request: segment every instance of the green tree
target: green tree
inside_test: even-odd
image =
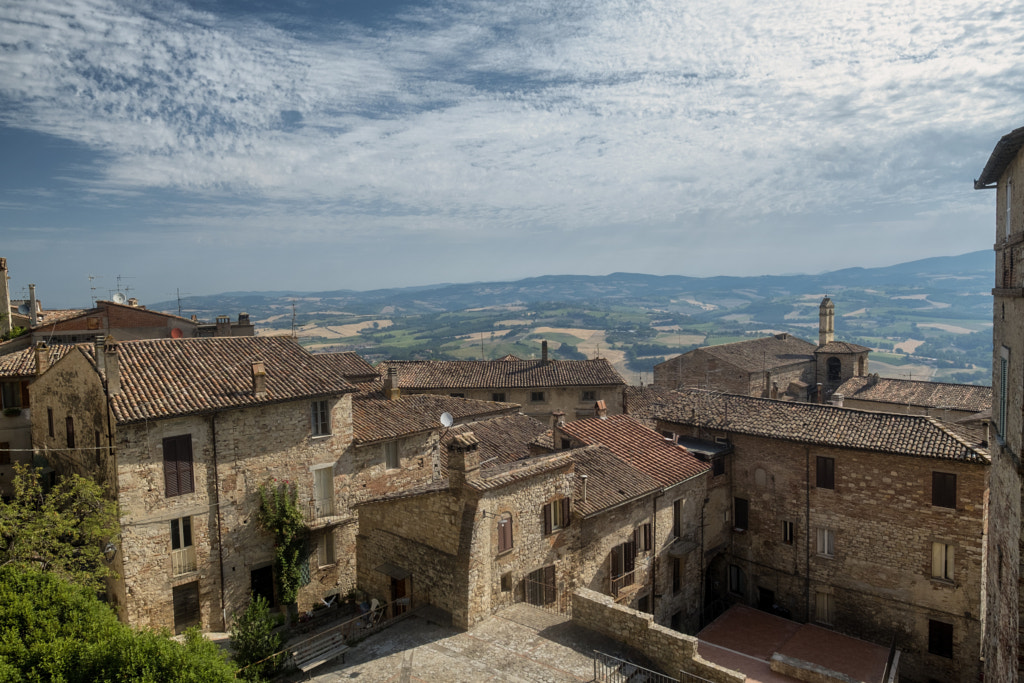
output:
[[[127,681],[146,683],[218,683],[235,680],[235,668],[217,645],[207,640],[195,629],[187,630],[183,644],[172,640],[168,633],[148,630],[137,631],[119,621],[111,608],[97,598],[94,592],[51,573],[9,565],[0,569],[0,680],[57,681],[64,683],[99,683]]]
[[[247,608],[232,624],[230,632],[232,645],[235,653],[235,661],[238,666],[243,668],[242,677],[250,681],[261,681],[277,672],[282,662],[276,658],[266,659],[279,651],[282,644],[281,636],[273,632],[275,620],[271,614],[267,600],[261,596],[251,596]]]
[[[275,538],[275,555],[274,576],[280,598],[283,604],[293,604],[302,585],[302,564],[308,561],[310,555],[309,548],[310,531],[304,522],[302,513],[297,504],[297,491],[294,484],[283,483],[272,486],[262,484],[258,491],[260,500],[259,523],[263,529],[273,534]]]
[[[62,477],[50,490],[44,492],[40,479],[40,470],[16,464],[13,483],[14,495],[9,501],[0,501],[0,566],[12,565],[24,568],[34,568],[54,573],[64,578],[95,590],[102,586],[104,578],[114,573],[104,558],[104,549],[117,539],[119,529],[116,504],[106,497],[102,488],[93,481],[74,475]]]

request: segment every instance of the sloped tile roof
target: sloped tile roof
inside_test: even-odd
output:
[[[577,441],[590,445],[602,444],[625,462],[648,475],[664,486],[670,486],[708,471],[710,466],[689,453],[685,448],[667,440],[656,432],[643,425],[629,415],[619,415],[606,418],[589,418],[568,422],[560,427],[563,432]]]
[[[485,491],[495,489],[536,476],[573,466],[573,459],[566,453],[536,456],[532,458],[502,464],[482,470],[480,478],[467,480],[467,486],[479,491]]]
[[[555,360],[549,361],[531,360],[463,361],[386,361],[377,368],[385,376],[388,368],[395,368],[398,373],[400,389],[412,389],[531,388],[537,387],[626,385],[624,381],[606,359],[588,360]]]
[[[946,425],[933,417],[865,411],[826,405],[781,401],[718,393],[704,390],[663,390],[663,400],[660,404],[652,402],[649,412],[652,417],[669,422],[833,447],[987,464],[989,460],[987,450],[970,444]]]
[[[36,375],[36,357],[34,348],[30,348],[0,356],[0,378],[28,377]],[[74,348],[74,345],[62,344],[53,344],[46,347],[49,354],[49,361],[51,365],[56,362]]]
[[[992,388],[988,386],[972,385],[871,377],[853,377],[842,384],[836,391],[846,398],[884,403],[919,406],[938,409],[946,408],[963,411],[979,412],[990,409],[992,404]]]
[[[817,352],[822,353],[845,354],[850,354],[868,352],[871,350],[870,348],[848,342],[838,341],[832,341],[824,345],[817,347]]]
[[[594,445],[567,451],[575,464],[574,495],[574,506],[577,511],[586,516],[660,490],[662,486],[655,478],[630,465],[604,445]],[[581,475],[587,475],[586,500],[583,495],[583,482]]]
[[[813,362],[816,345],[789,334],[780,334],[772,336],[730,343],[702,347],[683,354],[683,357],[698,353],[706,353],[719,360],[730,364],[746,372],[758,372],[803,362]],[[677,359],[670,359],[664,363],[672,363]]]
[[[128,341],[115,344],[120,372],[121,393],[111,398],[111,405],[116,421],[121,424],[310,398],[334,396],[356,391],[345,378],[343,365],[326,356],[309,354],[290,337],[224,337],[216,338],[165,339]],[[255,360],[265,363],[267,396],[257,398],[252,391],[252,364]],[[94,348],[88,345],[77,347],[95,363]]]
[[[332,353],[315,354],[324,356],[328,358],[334,363],[341,367],[345,377],[351,382],[361,382],[369,380],[375,380],[379,378],[379,373],[364,359],[356,353],[352,352],[338,352]]]
[[[979,178],[974,181],[974,189],[984,189],[997,183],[1004,172],[1024,144],[1024,127],[1016,129],[1005,135],[997,142]]]
[[[518,404],[474,400],[431,394],[416,394],[404,395],[394,400],[388,400],[376,394],[356,396],[353,400],[353,422],[354,442],[359,445],[397,438],[434,429],[441,429],[440,416],[447,411],[458,422],[489,416],[506,415],[519,412]]]
[[[447,469],[447,448],[454,437],[471,431],[479,441],[478,450],[481,467],[485,468],[528,458],[531,456],[530,444],[539,436],[548,431],[548,427],[534,418],[517,413],[477,421],[470,424],[456,425],[445,432],[441,444],[442,468]]]

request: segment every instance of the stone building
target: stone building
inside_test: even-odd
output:
[[[845,381],[852,377],[868,375],[868,348],[834,340],[834,303],[826,296],[819,305],[819,341],[818,346],[787,333],[726,344],[702,347],[655,365],[653,385],[667,389],[698,388],[750,396],[800,401],[824,401]]]
[[[1024,250],[1024,129],[1018,128],[1002,137],[995,146],[980,176],[974,183],[975,189],[996,189],[995,270],[993,324],[993,371],[992,390],[993,458],[988,505],[989,532],[987,549],[985,599],[986,626],[983,651],[986,681],[1024,680],[1024,634],[1019,616],[1024,595],[1021,590],[1021,545],[1024,540],[1022,531],[1021,500],[1023,487],[1021,460],[1024,437],[1024,340],[1024,270],[1020,266]]]
[[[541,360],[523,360],[512,357],[490,361],[386,361],[379,366],[382,374],[393,368],[397,373],[398,386],[403,393],[435,393],[480,400],[517,403],[525,414],[546,421],[553,411],[561,411],[572,418],[592,415],[595,401],[604,400],[611,415],[621,413],[621,393],[626,383],[606,359],[578,360],[553,360],[548,358],[547,343],[543,342]]]
[[[957,421],[991,410],[992,387],[986,386],[885,378],[872,374],[853,377],[844,382],[835,392],[834,397],[842,401],[841,406],[857,409],[923,415],[933,415],[945,421]]]
[[[31,418],[32,414],[29,385],[52,364],[65,355],[73,347],[66,345],[55,345],[48,347],[42,344],[35,348],[0,356],[0,495],[9,496],[13,494],[12,484],[15,464],[33,464],[33,454],[31,428]]]
[[[989,470],[988,451],[956,427],[929,417],[860,411],[824,405],[794,403],[694,390],[672,392],[647,388],[646,411],[660,429],[684,439],[729,445],[722,461],[713,469],[727,485],[728,498],[710,496],[704,519],[727,521],[727,540],[709,555],[704,607],[710,618],[730,603],[742,602],[887,646],[892,640],[903,653],[900,673],[910,680],[976,681],[980,670],[982,561],[985,538],[985,502]],[[631,407],[645,402],[628,400]]]

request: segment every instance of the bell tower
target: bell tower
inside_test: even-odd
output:
[[[819,346],[824,346],[834,340],[834,324],[835,306],[827,295],[822,300],[819,309]]]

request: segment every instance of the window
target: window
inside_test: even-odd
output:
[[[646,523],[641,525],[634,530],[634,542],[639,552],[645,552],[650,551],[652,546],[651,529],[651,523]]]
[[[461,398],[465,398],[465,394],[463,393],[450,393],[450,396],[453,397]]]
[[[11,465],[11,448],[9,442],[0,442],[0,465]]]
[[[1006,434],[1007,402],[1008,369],[1009,359],[1009,349],[1005,346],[1001,348],[1000,369],[999,396],[997,422],[997,433],[999,437],[1004,438]]]
[[[313,471],[314,477],[314,516],[318,518],[333,515],[334,511],[333,500],[334,502],[334,495],[333,466],[329,466],[316,469]]]
[[[510,513],[503,513],[499,519],[497,525],[498,547],[498,553],[503,553],[513,549],[513,533],[512,518]]]
[[[783,541],[784,543],[792,545],[794,541],[794,523],[791,521],[783,521]]]
[[[737,530],[746,530],[749,525],[749,504],[748,500],[740,498],[734,498],[735,518],[734,528]]]
[[[66,444],[69,449],[75,448],[75,430],[73,417],[69,415],[66,418]]]
[[[828,457],[818,456],[816,466],[816,487],[824,489],[835,489],[834,458]]]
[[[672,590],[674,594],[681,590],[682,582],[682,558],[672,558]]]
[[[500,583],[501,591],[504,592],[508,592],[512,590],[513,582],[512,573],[506,573],[501,575]]]
[[[597,397],[596,391],[592,390],[585,390],[581,392],[581,401],[586,402],[592,401],[596,401]]]
[[[681,507],[682,501],[678,499],[673,502],[673,536],[676,538],[681,538],[682,524],[681,514],[682,510]]]
[[[821,624],[828,625],[832,625],[834,621],[834,612],[833,595],[829,593],[819,591],[815,593],[815,621]]]
[[[52,408],[47,408],[48,434],[49,437],[55,437],[54,421],[53,412]]]
[[[729,565],[728,572],[728,588],[730,593],[742,596],[745,594],[745,576],[743,571],[736,565]]]
[[[318,436],[330,435],[331,431],[329,406],[327,400],[318,400],[312,402],[311,406],[312,428],[312,436]]]
[[[817,531],[817,551],[818,555],[823,556],[830,557],[834,556],[834,531],[830,529],[819,528]]]
[[[0,407],[5,409],[22,407],[21,396],[21,388],[19,382],[4,382],[0,384]]]
[[[932,578],[941,580],[950,581],[954,581],[954,568],[955,562],[954,549],[953,545],[940,542],[933,542],[932,547]]]
[[[712,459],[712,476],[719,476],[725,473],[725,456],[717,456]]]
[[[549,534],[568,526],[570,519],[570,507],[569,498],[560,498],[543,506],[544,530],[545,535]]]
[[[545,401],[545,392],[541,391],[533,391],[530,398],[531,402],[541,402]]]
[[[947,623],[929,619],[928,648],[929,653],[948,658],[953,658],[953,625]]]
[[[610,595],[617,597],[621,588],[635,584],[635,562],[637,547],[633,539],[612,548],[610,559],[610,567],[609,571],[610,581]]]
[[[841,380],[841,372],[842,368],[841,361],[835,357],[831,357],[826,361],[827,371],[827,377],[829,382],[837,382]]]
[[[192,448],[191,435],[182,435],[163,439],[163,458],[165,481],[165,496],[170,497],[194,492],[192,460]]]
[[[400,462],[398,445],[398,441],[392,441],[384,444],[385,456],[385,464],[387,469],[396,469],[400,468]]]
[[[503,392],[496,392],[492,394],[492,401],[497,402],[506,402],[506,394]]]
[[[172,575],[176,576],[190,572],[196,571],[196,558],[192,535],[191,517],[184,517],[179,519],[173,519],[170,523],[171,545]]]
[[[320,536],[317,548],[317,557],[318,565],[322,567],[335,564],[335,552],[334,533],[333,529],[326,529]]]
[[[1008,238],[1012,233],[1012,200],[1013,184],[1012,179],[1008,179],[1006,183],[1005,192],[1005,220],[1004,233]]]
[[[174,630],[175,634],[179,634],[189,627],[201,625],[201,611],[199,599],[199,581],[194,581],[183,585],[172,587],[172,599]]]
[[[956,509],[956,475],[954,474],[939,472],[933,472],[932,481],[932,505],[937,507],[952,508]]]

